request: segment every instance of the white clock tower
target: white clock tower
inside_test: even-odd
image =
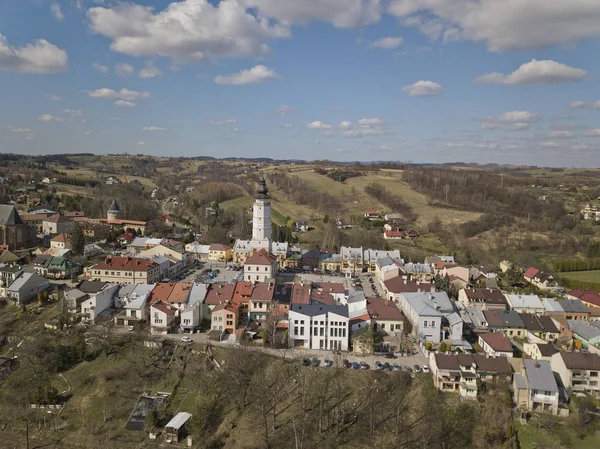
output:
[[[253,229],[252,240],[256,243],[256,247],[261,247],[267,249],[270,253],[271,249],[272,230],[271,229],[271,206],[265,179],[263,177],[259,183],[253,209]]]

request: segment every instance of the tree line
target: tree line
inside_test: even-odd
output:
[[[600,270],[600,258],[593,258],[589,259],[575,259],[561,260],[553,263],[553,269],[558,272],[588,271],[593,270]]]
[[[371,196],[392,210],[393,212],[401,214],[405,220],[411,222],[416,220],[417,216],[410,204],[398,195],[393,193],[382,185],[378,183],[371,183],[364,187],[364,192]]]
[[[322,212],[332,214],[338,213],[341,209],[341,203],[337,198],[325,192],[318,192],[311,188],[309,184],[296,175],[290,176],[282,172],[270,173],[268,177],[275,190],[276,189],[282,190],[288,199],[302,205],[306,205]]]

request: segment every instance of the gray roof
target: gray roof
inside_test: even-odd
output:
[[[123,307],[127,309],[140,309],[146,302],[148,297],[154,288],[154,284],[129,284],[120,288],[118,295],[119,300],[124,302]]]
[[[348,307],[343,305],[327,305],[318,303],[312,304],[298,304],[292,303],[290,306],[290,310],[301,314],[309,316],[313,316],[322,315],[328,313],[334,313],[341,316],[348,317]]]
[[[12,226],[17,225],[24,224],[18,213],[17,209],[12,205],[0,205],[0,225]]]
[[[8,288],[8,292],[17,292],[23,288],[23,287],[27,287],[28,289],[32,289],[36,287],[42,286],[49,283],[47,279],[43,277],[33,273],[22,273]]]
[[[498,315],[502,320],[505,326],[513,328],[525,328],[525,325],[518,312],[513,311],[498,311]]]
[[[558,393],[558,386],[551,368],[549,361],[540,360],[524,359],[523,361],[529,389],[544,391],[549,391],[553,393]]]
[[[190,413],[184,412],[179,412],[169,421],[165,427],[168,428],[180,429],[192,416]]]
[[[527,389],[527,382],[526,378],[522,375],[517,373],[514,374],[514,379],[517,389]]]
[[[589,341],[596,338],[600,338],[600,329],[590,324],[586,321],[580,320],[566,320],[569,330],[570,330],[586,340]]]
[[[466,315],[470,318],[471,323],[476,327],[487,327],[487,322],[483,311],[480,307],[470,306],[465,308]]]
[[[113,199],[111,204],[108,210],[108,212],[119,212],[121,211],[116,199]]]
[[[190,306],[199,303],[203,303],[207,293],[207,285],[202,283],[194,283],[191,290],[188,303]]]
[[[88,296],[87,293],[83,292],[77,288],[73,288],[64,292],[65,299],[70,300],[76,301],[77,299],[82,298]]]
[[[420,316],[433,317],[440,317],[444,316],[442,312],[435,307],[435,303],[429,298],[430,293],[424,292],[417,293],[402,293],[402,295],[411,308],[415,311],[416,314]]]
[[[458,313],[454,312],[447,315],[447,318],[450,326],[463,322],[463,320],[461,316]]]
[[[393,265],[395,265],[396,262],[390,257],[387,257],[387,256],[380,259],[378,259],[377,264],[380,268],[383,267]]]
[[[454,308],[446,292],[417,292],[415,293],[402,293],[402,295],[409,303],[413,309],[422,309],[417,305],[416,301],[420,301],[426,304],[439,314],[448,313],[453,313]]]
[[[506,295],[507,300],[512,308],[542,308],[543,306],[538,296],[536,295],[526,295],[510,294]]]
[[[427,264],[413,263],[407,263],[403,266],[403,270],[408,273],[431,273],[431,266]]]
[[[576,299],[572,300],[568,299],[559,299],[558,301],[564,312],[577,313],[589,313],[589,311],[580,299]]]

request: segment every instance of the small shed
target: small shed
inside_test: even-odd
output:
[[[173,441],[178,442],[180,438],[183,429],[185,425],[189,420],[193,416],[189,413],[185,412],[179,412],[169,421],[165,427],[166,441],[169,443]]]

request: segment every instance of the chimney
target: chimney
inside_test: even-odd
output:
[[[535,368],[540,368],[540,366],[539,362],[536,361],[535,366]]]

